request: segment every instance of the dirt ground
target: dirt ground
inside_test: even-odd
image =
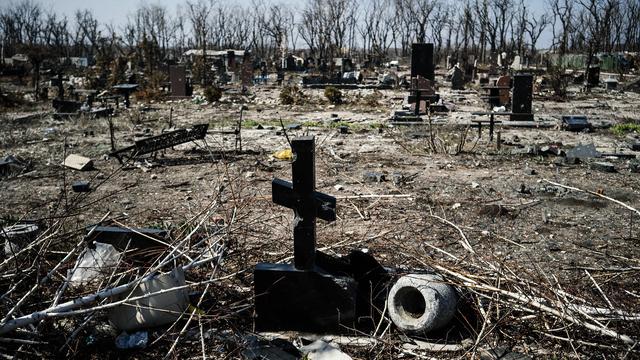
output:
[[[479,139],[477,129],[467,127],[473,112],[487,109],[476,88],[456,92],[443,84],[439,91],[446,103],[453,105],[454,111],[433,116],[432,133],[445,148],[431,149],[428,125],[396,126],[388,124],[392,110],[401,108],[405,90],[343,90],[347,100],[343,105],[329,105],[319,90],[301,89],[307,98],[304,104],[285,106],[278,104],[279,87],[262,86],[251,89],[252,96],[224,96],[218,104],[197,104],[189,99],[144,103],[134,100],[131,109],[119,109],[113,118],[117,149],[132,144],[137,137],[161,134],[171,121],[178,128],[208,122],[210,131],[205,140],[184,144],[123,165],[106,155],[110,152],[108,120],[85,117],[53,120],[48,102],[21,109],[6,109],[0,118],[0,156],[14,155],[30,164],[22,173],[0,178],[1,195],[0,217],[6,225],[19,220],[35,220],[49,225],[63,220],[70,235],[56,245],[59,257],[81,238],[78,232],[107,215],[128,226],[172,229],[173,235],[215,202],[219,205],[209,219],[237,219],[223,263],[217,269],[220,280],[212,285],[202,307],[206,349],[201,350],[198,325],[190,327],[172,356],[179,358],[199,357],[203,351],[213,358],[239,358],[246,347],[246,336],[252,333],[252,267],[259,262],[280,261],[292,255],[292,212],[271,202],[271,179],[291,179],[290,161],[274,159],[274,152],[289,148],[281,125],[300,124],[300,128],[286,130],[287,136],[315,135],[317,190],[338,198],[336,222],[318,221],[318,245],[331,254],[344,255],[354,249],[368,249],[384,266],[406,270],[440,265],[479,278],[497,288],[551,298],[560,297],[595,307],[619,309],[629,313],[640,313],[640,240],[640,215],[617,203],[597,195],[567,189],[549,182],[587,190],[640,209],[640,180],[633,168],[632,138],[612,134],[610,124],[640,121],[640,94],[629,92],[606,92],[598,88],[588,95],[573,87],[569,101],[557,102],[540,95],[534,97],[535,120],[552,127],[509,127],[507,119],[497,127],[503,143],[490,142],[486,128]],[[342,345],[341,349],[354,358],[473,358],[487,349],[504,348],[536,358],[640,358],[637,347],[533,307],[527,310],[503,304],[498,293],[471,307],[490,313],[484,327],[473,327],[467,335],[476,346],[456,352],[434,352],[402,346],[411,341],[393,327],[377,338],[377,344],[364,346]],[[152,331],[152,346],[133,352],[120,352],[113,347],[113,334],[99,330],[105,317],[97,317],[58,354],[89,358],[156,357],[168,351],[181,327]],[[74,327],[72,319],[41,325],[59,333],[46,340],[49,345],[20,347],[22,357],[55,355]],[[566,151],[578,145],[593,143],[602,154],[624,153],[628,156],[568,162],[544,149],[546,145]],[[593,133],[574,133],[558,129],[561,114],[586,114],[597,127]],[[638,319],[614,319],[601,325],[638,340]],[[69,153],[92,158],[95,170],[79,172],[60,165]],[[248,107],[243,111],[242,150],[235,151],[235,136],[216,134],[217,130],[232,129],[242,103]],[[21,310],[26,314],[42,308],[50,294],[45,292]],[[69,185],[76,180],[90,180],[92,192],[75,194]],[[615,172],[601,172],[590,163],[604,160],[615,165]],[[15,282],[4,275],[2,289],[8,289]],[[460,244],[462,231],[474,253]],[[5,354],[10,355],[18,345],[4,344]],[[344,124],[350,128],[346,135],[337,129]],[[435,333],[433,341],[448,337]],[[461,152],[453,151],[465,139]],[[13,299],[1,306],[10,309]]]

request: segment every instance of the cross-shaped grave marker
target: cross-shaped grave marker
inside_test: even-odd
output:
[[[343,333],[355,327],[367,331],[377,323],[371,312],[372,307],[383,308],[385,299],[374,294],[387,294],[382,290],[389,280],[387,272],[372,256],[355,250],[347,256],[339,257],[331,256],[316,250],[316,217],[330,222],[336,219],[336,199],[331,196],[315,191],[314,136],[294,138],[290,145],[294,156],[292,164],[292,183],[277,178],[272,181],[272,202],[294,210],[294,264],[270,263],[258,263],[254,271],[255,317],[255,331],[298,331],[320,333]]]
[[[277,178],[272,181],[272,199],[274,203],[293,209],[295,214],[294,225],[294,267],[299,270],[312,270],[315,264],[316,248],[316,217],[328,221],[334,221],[336,217],[336,199],[331,196],[315,191],[315,141],[313,136],[293,138],[291,145],[294,158],[292,165],[292,183]]]

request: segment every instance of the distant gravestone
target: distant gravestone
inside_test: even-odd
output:
[[[169,66],[169,75],[171,86],[171,95],[175,97],[186,97],[191,96],[191,87],[188,81],[186,74],[186,68],[183,66]]]
[[[434,48],[433,44],[429,43],[426,44],[422,43],[412,44],[411,67],[411,77],[421,76],[432,81],[435,81],[435,71],[433,62]]]
[[[451,88],[454,90],[463,90],[465,82],[464,75],[463,71],[460,69],[458,65],[456,65],[450,70],[451,84]]]
[[[518,55],[516,55],[511,65],[511,67],[512,69],[517,71],[522,70],[523,67],[521,63],[521,57]]]
[[[510,116],[510,121],[532,121],[533,119],[532,109],[533,89],[533,76],[529,74],[517,74],[513,76],[512,113]]]

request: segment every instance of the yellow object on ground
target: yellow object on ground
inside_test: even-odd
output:
[[[293,159],[292,149],[286,149],[284,150],[282,150],[275,152],[273,156],[277,159],[280,160],[287,160],[289,161]]]

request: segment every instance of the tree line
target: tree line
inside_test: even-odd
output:
[[[640,0],[547,0],[543,9],[533,10],[526,0],[309,0],[297,6],[254,0],[248,5],[236,5],[220,0],[189,0],[172,10],[162,5],[141,3],[121,24],[100,23],[90,10],[79,9],[70,17],[45,8],[34,0],[23,0],[5,5],[0,11],[0,33],[4,57],[23,52],[32,57],[89,57],[100,63],[109,64],[120,57],[137,58],[152,66],[180,55],[187,49],[248,49],[259,58],[276,62],[286,53],[304,49],[309,57],[325,62],[334,57],[357,57],[377,62],[408,55],[412,42],[433,42],[438,59],[448,55],[464,58],[470,53],[484,61],[500,51],[528,56],[535,55],[541,46],[541,38],[550,38],[550,43],[544,45],[561,54],[576,52],[592,54],[597,52],[638,51],[640,47]]]

